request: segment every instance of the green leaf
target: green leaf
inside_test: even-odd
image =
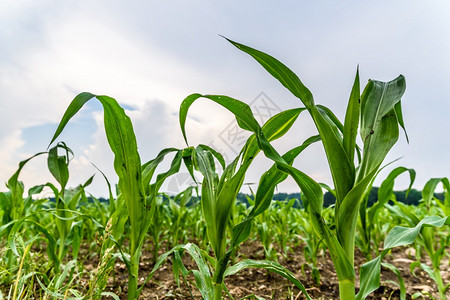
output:
[[[179,149],[173,148],[167,148],[162,150],[161,150],[157,156],[157,157],[152,160],[149,161],[143,165],[142,166],[143,181],[143,185],[147,190],[147,194],[149,194],[148,187],[150,186],[150,182],[158,165],[163,161],[166,155],[171,153],[180,151]]]
[[[378,200],[369,210],[369,223],[372,223],[378,210],[386,204],[390,200],[392,195],[394,191],[394,183],[396,178],[400,175],[405,172],[409,172],[410,178],[410,183],[408,188],[406,192],[406,197],[411,189],[415,179],[416,174],[414,169],[410,169],[403,167],[398,167],[393,170],[390,173],[387,177],[382,183],[378,191]]]
[[[340,138],[343,133],[344,127],[343,125],[337,117],[328,107],[321,105],[316,105],[317,108],[320,113],[328,122],[332,128],[335,133],[336,136]]]
[[[416,276],[414,271],[415,269],[415,268],[419,267],[428,274],[429,277],[435,282],[437,282],[437,279],[434,272],[432,268],[425,264],[420,262],[421,261],[418,261],[411,263],[410,266],[411,273],[415,276]]]
[[[31,223],[35,228],[38,232],[42,233],[47,241],[47,252],[50,259],[53,263],[57,270],[59,269],[60,260],[56,254],[56,250],[57,244],[55,239],[45,227],[31,219],[32,216],[26,216],[16,221],[11,229],[9,233],[8,240],[8,244],[10,248],[15,255],[20,256],[17,250],[16,243],[16,239],[19,235],[18,232],[24,223]]]
[[[348,191],[352,188],[354,182],[355,170],[353,165],[346,153],[339,136],[336,133],[333,128],[334,124],[331,120],[327,120],[319,111],[319,110],[314,104],[313,96],[309,90],[305,87],[296,74],[279,61],[271,56],[255,49],[235,42],[228,39],[227,40],[239,49],[245,52],[251,56],[257,61],[273,76],[298,98],[299,98],[308,109],[312,117],[321,136],[322,140],[330,167],[337,195],[337,201],[340,202]]]
[[[441,181],[445,191],[445,201],[450,204],[450,181],[445,177],[441,178],[431,178],[425,185],[422,191],[422,197],[428,209],[431,206],[431,202],[434,196],[435,190],[438,185]]]
[[[189,243],[181,247],[184,249],[190,254],[192,258],[195,262],[198,268],[198,272],[193,272],[197,283],[197,287],[200,291],[204,299],[213,299],[214,291],[208,264],[203,258],[201,254],[201,250],[195,244]]]
[[[90,93],[81,93],[73,100],[67,109],[50,143],[51,144],[60,134],[69,121],[82,107],[86,102],[95,97],[101,102],[104,110],[104,122],[107,139],[110,146],[114,154],[114,168],[119,178],[119,188],[128,207],[129,215],[131,226],[131,248],[136,250],[139,237],[146,235],[140,228],[146,216],[145,211],[150,208],[145,208],[145,196],[142,183],[142,176],[140,158],[138,153],[136,140],[131,121],[124,111],[119,105],[116,100],[107,96],[97,96]]]
[[[224,157],[218,152],[214,149],[207,145],[201,144],[198,146],[200,147],[207,151],[211,152],[211,153],[217,160],[220,164],[223,170],[224,169],[226,168],[226,165]],[[194,176],[192,176],[194,180],[195,180]]]
[[[126,115],[124,109],[119,105],[115,99],[107,96],[98,96],[88,93],[81,93],[71,103],[65,113],[52,139],[50,144],[57,138],[71,118],[81,109],[84,104],[95,96],[99,100],[103,107],[104,113],[104,125],[107,139],[110,147],[114,154],[114,169],[119,178],[118,186],[122,197],[128,209],[128,214],[130,222],[129,244],[131,259],[130,259],[128,292],[131,297],[135,297],[137,290],[137,281],[139,266],[140,251],[147,232],[146,228],[150,222],[151,214],[150,215],[151,208],[148,204],[143,184],[143,180],[140,157],[138,152],[136,139],[130,118]]]
[[[424,226],[441,227],[445,224],[449,225],[450,217],[440,218],[436,216],[427,216],[419,222],[416,226],[412,228],[408,228],[399,226],[394,227],[388,234],[385,240],[384,245],[384,250],[406,245],[413,243],[415,239],[420,232],[420,229]]]
[[[104,110],[104,120],[105,130],[108,142],[114,154],[114,168],[119,178],[119,188],[127,205],[131,227],[131,248],[133,252],[136,248],[140,236],[146,234],[142,232],[141,224],[145,223],[146,213],[150,208],[145,206],[145,196],[142,183],[142,177],[140,157],[137,151],[137,143],[132,124],[130,119],[119,105],[115,99],[105,96],[96,96],[103,106]]]
[[[102,175],[106,182],[108,187],[109,203],[109,209],[110,215],[112,215],[116,209],[116,205],[112,192],[111,185],[108,179],[104,173],[94,164],[92,164]]]
[[[288,132],[298,117],[300,113],[306,109],[304,108],[297,108],[295,109],[289,109],[277,114],[272,117],[263,125],[262,129],[263,133],[269,142],[277,139],[281,137]],[[258,140],[255,134],[254,134],[247,140],[246,144],[241,152],[243,152],[242,159],[244,161],[249,159],[253,159],[259,152],[261,150],[259,144]]]
[[[71,118],[82,108],[84,104],[92,98],[96,96],[92,94],[87,92],[83,92],[76,96],[67,109],[60,122],[58,127],[51,140],[48,147],[52,144],[61,133]]]
[[[224,275],[225,276],[233,275],[239,272],[243,269],[248,268],[263,268],[276,273],[286,278],[298,288],[301,290],[307,299],[312,299],[307,292],[305,288],[301,282],[297,279],[296,279],[294,274],[292,273],[286,268],[275,262],[263,260],[264,261],[258,261],[249,259],[245,259],[227,269]]]
[[[408,137],[404,123],[402,110],[401,105],[401,101],[399,101],[394,107],[395,111],[398,121],[399,124],[402,128],[405,134],[406,139],[409,144],[409,137]]]
[[[360,206],[368,187],[372,182],[376,170],[373,170],[370,174],[352,188],[345,197],[336,213],[338,215],[335,217],[336,221],[337,233],[339,241],[344,248],[352,265],[354,262],[354,244],[356,225]]]
[[[362,163],[359,172],[359,181],[374,169],[378,169],[387,154],[398,139],[398,120],[394,107],[400,100],[406,88],[405,78],[401,75],[390,82],[383,82],[370,80],[365,88],[361,98],[361,129],[360,134],[364,144]]]
[[[69,172],[68,168],[69,160],[68,154],[73,152],[65,145],[66,144],[62,142],[53,147],[49,151],[47,162],[48,168],[51,173],[58,182],[60,183],[62,192],[64,190],[68,181],[69,177]],[[61,148],[66,151],[66,155],[60,156],[58,154],[58,148]]]
[[[398,279],[398,283],[400,288],[400,300],[406,300],[406,288],[404,280],[401,274],[399,269],[393,265],[388,263],[381,263],[382,266],[390,270],[396,275]]]
[[[352,89],[347,107],[344,124],[343,137],[343,142],[344,148],[349,158],[350,163],[354,161],[354,157],[356,145],[356,139],[358,128],[360,109],[360,90],[359,71],[358,67],[356,74],[354,83]]]
[[[210,95],[192,94],[185,98],[180,106],[179,119],[181,128],[186,144],[188,144],[185,129],[185,125],[188,111],[191,105],[198,99],[202,97],[209,99],[226,108],[235,115],[238,124],[242,129],[251,131],[256,132],[259,127],[258,123],[254,117],[250,107],[246,104],[240,101],[227,96]]]
[[[218,184],[218,177],[215,171],[213,155],[208,151],[203,150],[201,147],[197,147],[195,154],[195,164],[203,176],[201,201],[203,216],[205,220],[207,228],[208,239],[215,252],[221,247],[220,243],[217,239],[216,232],[217,232],[216,213],[216,188]]]
[[[425,226],[437,227],[441,227],[445,225],[450,225],[450,217],[441,218],[436,216],[427,216],[419,222],[415,227],[410,228],[398,226],[394,227],[388,234],[384,242],[384,246],[383,250],[377,258],[364,264],[360,270],[360,290],[356,296],[356,300],[364,299],[372,292],[380,286],[380,271],[381,261],[391,248],[408,245],[413,243],[419,234],[421,229]]]
[[[304,104],[308,108],[314,105],[313,95],[300,80],[296,74],[294,73],[282,63],[271,56],[265,53],[244,45],[233,41],[224,37],[227,40],[240,50],[247,53],[251,56],[259,63],[274,77],[284,86],[294,94],[297,98],[301,99]]]
[[[275,163],[269,170],[264,173],[260,179],[255,197],[255,204],[248,216],[240,223],[233,228],[233,239],[232,243],[235,247],[247,239],[250,233],[252,220],[268,208],[273,198],[275,186],[287,178],[288,174],[278,169]],[[311,144],[320,140],[320,136],[313,136],[305,141],[302,145],[291,150],[286,153],[283,158],[288,164],[292,164],[295,158],[305,149]]]

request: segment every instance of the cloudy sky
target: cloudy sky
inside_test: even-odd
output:
[[[314,94],[316,102],[328,106],[342,119],[358,63],[363,86],[369,78],[388,81],[403,73],[407,79],[407,90],[403,99],[404,116],[410,143],[402,136],[386,161],[402,158],[391,167],[400,165],[415,169],[417,173],[416,188],[420,190],[429,178],[450,176],[450,120],[449,116],[450,106],[450,2],[446,1],[255,1],[56,1],[2,0],[0,5],[0,181],[5,182],[15,171],[20,161],[46,148],[67,106],[78,93],[85,91],[114,97],[125,107],[133,122],[142,161],[149,161],[164,147],[184,147],[177,117],[180,102],[193,92],[228,95],[249,103],[262,121],[276,111],[300,106],[301,102],[289,93],[254,61],[221,38],[219,34],[269,53],[291,68]],[[92,100],[70,123],[60,138],[73,149],[75,156],[70,165],[71,177],[69,185],[76,186],[98,171],[90,163],[101,169],[113,183],[117,180],[113,170],[113,156],[107,144],[102,123],[102,108]],[[239,148],[239,139],[234,133],[233,117],[224,110],[204,100],[193,105],[187,125],[188,136],[191,144],[209,144],[222,150],[230,159]],[[321,145],[313,145],[294,164],[320,182],[332,184]],[[297,145],[315,132],[309,116],[301,115],[292,132],[274,145],[282,152]],[[46,166],[45,157],[38,157],[25,167],[20,178],[27,188],[52,180]],[[254,183],[271,164],[261,156],[249,172],[247,182]],[[89,191],[98,196],[106,195],[106,184],[98,173]],[[175,193],[187,179],[181,174],[176,178],[172,178],[164,188]],[[295,183],[288,181],[280,186],[280,191],[296,192]],[[405,188],[408,184],[406,176],[397,181],[398,190]],[[389,169],[380,175],[380,179],[387,175]]]

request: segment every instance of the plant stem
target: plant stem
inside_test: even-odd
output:
[[[6,254],[8,265],[7,270],[8,270],[6,282],[7,284],[11,284],[12,280],[12,269],[14,265],[14,261],[15,257],[11,249],[8,249]]]
[[[354,282],[352,282],[349,280],[342,280],[344,281],[339,281],[339,290],[340,300],[351,300],[355,299],[355,287]]]
[[[132,260],[130,262],[131,266],[130,267],[130,272],[128,278],[128,288],[127,299],[130,300],[136,300],[138,296],[137,291],[138,270],[139,264],[134,264]]]
[[[128,284],[128,291],[127,300],[136,300],[138,297],[138,279],[140,252],[137,246],[138,244],[137,240],[132,233],[130,242],[130,253],[131,255],[129,263],[130,265],[129,269]],[[132,227],[132,232],[135,232]]]
[[[445,286],[443,282],[441,274],[439,268],[434,268],[434,275],[436,279],[436,283],[438,288],[440,299],[444,300],[446,299]]]
[[[58,255],[59,260],[62,261],[65,248],[65,234],[64,229],[62,233],[61,231],[60,240]]]
[[[221,300],[222,298],[222,284],[220,283],[214,283],[214,300]]]

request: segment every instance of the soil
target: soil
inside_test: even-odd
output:
[[[249,268],[231,276],[226,277],[225,283],[230,293],[235,300],[250,296],[254,299],[260,298],[269,299],[307,299],[291,282],[279,275],[259,268]],[[332,262],[327,251],[318,258],[318,266],[321,278],[320,285],[316,287],[311,277],[311,271],[307,266],[302,273],[302,266],[305,262],[302,246],[293,246],[285,257],[279,257],[279,263],[290,270],[303,284],[313,299],[339,299],[338,288],[338,282]],[[202,299],[194,284],[194,280],[192,276],[185,282],[181,279],[179,287],[174,280],[170,259],[158,269],[155,275],[144,287],[139,299]],[[415,259],[410,253],[414,250],[410,248],[397,248],[382,261],[395,265],[400,271],[405,283],[407,291],[406,299],[433,299],[427,293],[438,299],[437,289],[435,284],[424,271],[416,269],[415,276],[411,272],[409,266]],[[397,277],[392,271],[382,268],[381,287],[371,294],[367,299],[400,299],[400,292]],[[122,299],[126,299],[127,283],[127,271],[125,265],[119,260],[115,265],[114,276],[108,283],[107,291],[115,293]],[[247,258],[260,260],[264,260],[264,249],[258,241],[247,241],[241,247],[237,261]],[[153,268],[151,252],[144,252],[141,259],[140,274],[140,284]],[[448,257],[442,260],[441,272],[444,283],[450,283],[450,267]],[[355,255],[355,265],[359,266],[367,261],[358,250]],[[183,260],[188,270],[196,269],[195,265],[186,254]],[[429,260],[423,258],[422,262],[430,264]],[[447,298],[450,298],[450,287],[447,291]],[[412,297],[419,292],[423,295]],[[108,296],[104,299],[113,299]],[[86,269],[92,268],[91,264]],[[355,282],[359,282],[358,276]]]

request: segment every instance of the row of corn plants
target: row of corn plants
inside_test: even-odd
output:
[[[307,265],[303,265],[302,269],[307,267],[312,269],[312,277],[318,286],[320,279],[319,269],[314,267],[314,262],[316,263],[319,256],[318,251],[323,255],[323,243],[319,241],[320,249],[314,246],[317,241],[317,235],[313,232],[306,230],[313,225],[309,222],[307,202],[304,209],[291,209],[287,210],[286,207],[292,208],[292,201],[297,201],[297,199],[289,201],[285,202],[271,203],[269,209],[259,216],[266,215],[265,222],[257,220],[255,224],[257,228],[262,224],[267,224],[276,230],[271,231],[268,236],[271,240],[270,246],[279,254],[273,259],[284,256],[281,245],[278,241],[289,239],[288,246],[295,246],[298,242],[297,238],[300,238],[304,243],[304,255],[307,261]],[[168,220],[174,216],[170,206],[181,204],[185,201],[179,198],[185,194],[184,192],[178,195],[164,206],[165,215],[163,215],[164,223],[161,227],[168,229],[163,235],[167,241],[173,241],[172,236],[177,232],[171,232],[171,227],[176,231],[181,229],[173,225],[176,223]],[[195,229],[201,214],[201,206],[193,206],[189,207],[184,206],[182,209],[185,213],[185,215],[194,216],[194,218],[189,220],[185,220],[182,228],[191,227],[190,233],[186,235],[195,237],[198,242],[202,237],[202,233],[197,232]],[[77,211],[90,212],[90,216],[94,216],[101,221],[108,207],[96,201],[90,203],[83,202],[77,207]],[[380,210],[379,214],[385,214],[397,206],[420,217],[427,214],[427,208],[424,199],[418,207],[408,207],[401,204],[393,206],[388,204]],[[81,223],[85,225],[85,233],[82,238],[90,243],[90,249],[95,250],[95,246],[101,243],[95,240],[92,233],[96,231],[97,225],[85,218],[84,222]],[[64,290],[60,283],[62,279],[60,279],[58,284],[52,285],[51,280],[44,280],[42,285],[46,287],[46,292],[56,296],[62,296]],[[249,211],[242,205],[237,205],[232,213],[234,214],[233,219],[238,222],[243,220]],[[58,278],[70,278],[74,281],[73,275],[69,271],[73,272],[75,268],[74,261],[67,263],[69,264],[62,263],[62,268],[67,271]],[[381,218],[376,222],[386,225],[389,216],[389,222],[393,224],[409,225],[400,219],[396,222],[391,218],[397,215],[393,214]],[[430,198],[432,199],[430,203],[434,204],[436,212],[440,212],[441,215],[445,215],[443,211],[446,206],[445,202],[441,202],[435,198]],[[42,214],[34,220],[48,227],[52,222],[53,215],[49,214],[45,219]],[[445,246],[448,245],[448,240],[439,240],[441,249],[439,251],[441,258],[445,255]],[[281,232],[278,228],[280,224],[284,224],[281,228],[290,228],[299,227],[301,233],[290,231]],[[417,266],[425,270],[430,270],[425,264],[417,262],[411,265],[412,269]],[[414,245],[417,249],[417,255],[418,261],[421,257],[420,252],[423,248],[421,244],[417,243]],[[18,241],[19,247],[16,247],[19,254],[22,255],[20,247],[22,247],[22,251],[31,244],[22,245],[22,241]],[[261,240],[259,230],[254,230],[252,239],[257,240]],[[328,211],[329,216],[324,217],[328,220],[332,217],[333,207],[329,207],[324,211]],[[382,246],[382,242],[374,243],[374,255],[377,253],[375,249]],[[433,233],[437,239],[442,235],[446,232],[438,231]],[[288,219],[288,223],[282,222],[277,222],[281,214],[284,219]],[[44,207],[50,208],[56,204],[48,201]],[[379,234],[374,230],[375,235],[385,235],[387,229],[383,229]],[[82,265],[81,261],[77,263],[78,271],[82,270]],[[22,232],[31,234],[32,228],[28,228]],[[430,188],[426,187],[424,193],[430,194]],[[433,272],[429,272],[431,279],[435,280]],[[22,278],[21,282],[18,286],[22,286],[26,278]],[[76,244],[75,242],[69,241],[67,246]],[[390,177],[381,185],[386,187],[386,182],[390,180]],[[207,243],[200,246],[207,250]],[[442,180],[445,182],[445,178],[440,179],[433,179],[432,181]],[[70,292],[76,294],[75,290],[72,287]],[[36,202],[42,204],[45,198]],[[441,285],[440,289],[444,289],[445,294],[445,285]],[[185,193],[190,193],[192,189],[188,189]],[[272,259],[266,253],[266,259]],[[388,267],[386,263],[382,263],[383,267]],[[363,232],[360,232],[360,237],[364,236]],[[183,238],[178,241],[183,243]],[[381,194],[382,189],[381,188],[379,194]],[[161,196],[159,200],[164,199]],[[393,202],[396,199],[391,198]],[[153,246],[157,247],[155,242]],[[436,262],[433,267],[436,268]],[[22,237],[25,241],[25,236]]]
[[[419,261],[411,264],[411,269],[422,268],[436,283],[441,299],[445,299],[446,288],[440,272],[442,258],[448,254],[449,237],[443,227],[450,224],[450,189],[448,178],[434,178],[424,187],[421,213],[417,214],[396,200],[393,191],[395,178],[409,172],[411,187],[415,178],[414,170],[401,167],[393,170],[379,188],[377,205],[367,208],[367,197],[388,153],[398,140],[400,129],[405,129],[400,102],[406,87],[404,76],[400,76],[389,82],[370,80],[361,94],[358,70],[352,87],[343,123],[328,107],[316,104],[312,94],[295,74],[278,60],[256,49],[228,40],[233,45],[253,58],[299,100],[302,106],[280,112],[260,126],[248,104],[229,96],[192,94],[183,100],[180,107],[179,122],[187,147],[164,149],[152,160],[142,164],[131,120],[114,98],[82,92],[70,103],[51,140],[48,149],[20,163],[18,171],[7,181],[8,192],[0,193],[0,237],[4,237],[2,267],[2,284],[10,286],[8,298],[15,299],[37,292],[57,298],[67,297],[100,299],[105,296],[118,296],[105,290],[110,276],[114,277],[116,261],[120,260],[125,264],[128,275],[127,299],[136,299],[158,270],[170,258],[176,282],[194,275],[194,283],[204,299],[220,299],[229,294],[224,279],[246,268],[263,268],[285,277],[310,299],[306,288],[292,272],[278,262],[279,258],[287,256],[293,244],[302,242],[307,265],[317,286],[321,283],[317,259],[326,250],[331,256],[339,282],[340,299],[364,299],[380,285],[381,264],[397,273],[395,266],[384,263],[383,259],[392,248],[414,243],[418,253],[426,253],[432,261],[432,268]],[[68,123],[86,103],[97,99],[104,109],[104,125],[108,143],[114,155],[114,169],[119,179],[115,189],[101,171],[109,190],[108,205],[88,196],[85,191],[95,177],[74,188],[68,188],[69,164],[73,153],[64,142],[53,145]],[[186,126],[187,116],[192,104],[201,99],[212,101],[233,114],[239,127],[252,133],[237,156],[230,162],[226,162],[222,154],[205,145],[190,146]],[[322,143],[333,180],[334,189],[317,182],[293,164],[296,158],[313,143]],[[245,174],[259,153],[273,161],[273,166],[262,174],[249,208],[236,204],[236,198],[244,183]],[[282,139],[299,117],[309,115],[318,133],[281,155],[272,145],[273,140]],[[18,176],[28,161],[42,155],[47,155],[47,168],[58,184],[47,183],[30,188],[27,196]],[[180,171],[182,164],[196,182],[195,174],[203,175],[198,184],[173,197],[161,193],[160,189],[166,179]],[[302,210],[292,208],[297,200],[275,205],[272,200],[276,186],[289,176],[294,179],[301,193]],[[85,268],[79,257],[82,242],[97,254],[99,261],[83,293],[77,284]],[[264,248],[265,260],[239,259],[239,246],[250,238],[260,240]],[[141,256],[150,240],[154,267],[139,285]],[[29,264],[35,246],[45,244],[47,263],[38,267]],[[369,261],[359,267],[359,291],[356,287],[355,249],[358,245]],[[323,209],[323,189],[336,196],[336,205]],[[434,191],[440,182],[445,190],[444,203],[434,198]],[[183,263],[183,254],[190,255],[197,267],[190,270]],[[171,158],[170,167],[157,175],[161,161]],[[52,198],[35,199],[45,188],[51,190]],[[392,226],[379,226],[381,217],[390,218]]]

